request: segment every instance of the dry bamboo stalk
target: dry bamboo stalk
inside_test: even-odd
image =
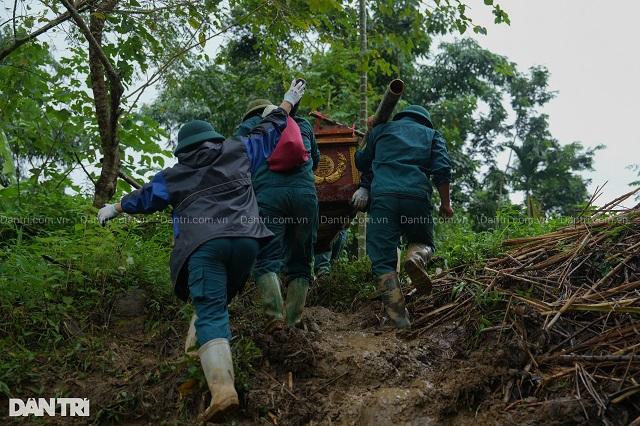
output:
[[[524,269],[527,271],[540,270],[556,264],[561,262],[573,256],[577,253],[577,249],[571,251],[561,252],[555,255],[550,257],[543,261],[539,263],[526,268]]]
[[[493,272],[497,274],[502,274],[511,278],[536,285],[539,285],[539,282],[532,280],[528,278],[514,275],[505,271],[500,271],[485,267],[485,269],[491,272]],[[482,284],[485,285],[487,284]]]
[[[431,317],[435,316],[449,309],[453,308],[459,304],[457,301],[440,307],[415,320],[414,322],[414,326],[420,324],[424,321]]]
[[[534,254],[538,255],[546,253],[546,250],[543,248],[539,248],[531,252],[526,253],[526,254],[515,257],[520,261],[522,261],[528,258],[532,255]]]
[[[543,241],[549,243],[553,243],[561,239],[565,239],[573,237],[581,234],[584,229],[574,229],[576,230],[558,231],[543,235],[539,236],[518,238],[505,240],[502,244],[506,246],[518,245],[528,243],[538,242]]]
[[[551,381],[564,376],[568,374],[572,373],[575,371],[575,367],[569,367],[560,371],[549,376],[543,376],[542,381],[540,385],[542,387]]]
[[[551,354],[553,353],[560,348],[565,344],[595,324],[595,323],[600,321],[600,318],[596,318],[596,319],[580,328],[580,329],[568,336],[560,342],[553,347],[547,351],[547,354]]]
[[[639,191],[640,191],[640,187],[636,189],[631,191],[619,197],[608,203],[600,209],[595,212],[593,216],[595,216],[608,211],[612,209],[611,208],[616,206],[627,199],[634,195]]]
[[[544,363],[550,360],[555,359],[568,362],[615,362],[640,362],[640,356],[632,355],[589,355],[567,354],[558,355],[552,356],[548,358],[542,358],[539,363]]]
[[[627,352],[630,351],[635,351],[636,348],[640,348],[640,343],[639,343],[632,345],[622,349],[613,353],[613,355],[622,355]]]
[[[624,254],[629,252],[633,252],[636,249],[640,249],[640,241],[639,241],[635,244],[634,244],[630,247],[625,248],[625,250],[621,252],[615,254],[605,259],[606,263]]]
[[[640,247],[640,204],[636,211],[614,212],[615,204],[625,200],[623,196],[589,218],[590,223],[578,223],[541,236],[507,240],[504,245],[513,247],[499,258],[488,259],[482,269],[463,267],[435,281],[441,290],[437,295],[414,302],[416,310],[426,305],[430,310],[433,300],[446,300],[445,293],[451,291],[458,281],[467,281],[479,285],[484,294],[492,290],[509,299],[509,303],[498,306],[502,319],[502,325],[489,328],[495,330],[500,329],[499,343],[504,335],[525,343],[522,350],[532,354],[530,348],[539,343],[531,339],[538,334],[529,335],[531,320],[538,324],[545,323],[543,329],[550,331],[547,342],[557,342],[537,360],[555,369],[551,374],[544,374],[532,363],[532,371],[543,378],[538,390],[551,381],[575,372],[575,376],[570,378],[579,394],[593,401],[599,406],[612,398],[600,393],[607,380],[621,384],[636,383],[632,380],[640,374],[640,335],[640,298],[640,253],[636,253]],[[424,327],[413,331],[413,336],[427,332],[426,324],[432,326],[454,317],[463,320],[474,318],[478,309],[465,290],[465,296],[453,303],[441,302],[445,304],[429,312],[422,313],[418,323]],[[613,261],[617,262],[604,277],[598,272],[602,265]],[[522,296],[516,289],[527,288],[527,296]],[[564,369],[559,367],[569,362],[575,367]],[[519,308],[523,303],[528,306],[524,311]],[[525,315],[528,321],[523,321],[520,315]],[[621,392],[618,397],[628,398]],[[513,300],[518,303],[512,308]]]
[[[632,323],[627,325],[616,327],[609,329],[606,333],[602,333],[594,337],[580,343],[570,348],[567,348],[567,351],[575,352],[577,350],[581,348],[587,347],[591,347],[604,340],[609,339],[611,334],[616,334],[620,336],[633,335],[638,335],[637,329],[640,328],[640,323]]]
[[[566,262],[566,266],[563,273],[560,278],[559,282],[562,283],[574,272],[577,267],[568,272],[568,270],[576,256],[582,251],[589,241],[592,233],[588,232],[585,236],[578,247],[575,250],[573,254],[570,259]]]
[[[640,385],[635,385],[618,392],[610,397],[612,397],[611,401],[613,404],[617,404],[636,393],[640,392]],[[636,425],[640,425],[640,416],[635,420],[628,426]]]
[[[598,312],[612,312],[627,313],[640,314],[640,307],[632,306],[626,306],[630,303],[640,300],[640,298],[622,301],[621,306],[617,306],[617,302],[608,302],[597,304],[573,304],[566,308],[565,311]],[[560,313],[559,311],[551,310],[541,312],[542,315],[550,315]]]
[[[607,280],[617,272],[623,265],[634,257],[634,255],[629,255],[631,256],[628,256],[621,262],[615,267],[606,275],[595,284],[592,286],[590,288],[585,295],[586,296],[587,296],[593,293],[601,284]]]
[[[563,313],[568,310],[571,305],[575,301],[579,294],[579,290],[573,294],[561,309],[557,313],[551,321],[543,328],[547,331],[552,327]],[[590,288],[583,297],[587,296],[597,289],[601,284],[618,271],[620,267],[624,264],[624,260],[614,268],[604,277],[600,280],[594,285],[590,287]],[[625,260],[630,260],[631,256]]]
[[[522,296],[514,294],[508,292],[504,292],[504,294],[507,294],[516,299],[527,303],[533,306],[539,310],[542,311],[551,309],[550,308],[550,306],[544,302],[532,299]]]

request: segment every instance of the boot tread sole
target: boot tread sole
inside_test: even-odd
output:
[[[416,289],[417,295],[423,295],[430,294],[432,290],[432,282],[425,269],[421,266],[413,259],[408,259],[404,264],[405,271],[409,276],[412,282],[412,284]]]

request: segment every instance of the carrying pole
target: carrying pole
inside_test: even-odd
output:
[[[359,0],[359,20],[360,42],[360,92],[359,127],[363,129],[367,129],[367,117],[368,119],[367,104],[368,100],[367,95],[367,89],[368,85],[367,76],[368,69],[367,46],[367,21],[366,0]],[[358,244],[358,257],[362,258],[366,256],[366,213],[360,212],[357,214],[358,232],[357,240]]]

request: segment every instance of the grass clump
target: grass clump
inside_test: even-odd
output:
[[[309,294],[309,305],[320,305],[338,310],[349,310],[355,305],[357,301],[367,298],[375,293],[375,279],[371,271],[371,264],[368,258],[358,259],[350,259],[343,255],[333,263],[329,274],[320,278],[313,286]]]
[[[104,227],[98,226],[90,199],[80,196],[71,196],[45,188],[25,190],[20,195],[11,188],[0,192],[0,327],[0,346],[9,350],[0,351],[0,393],[8,397],[19,397],[35,392],[46,382],[46,365],[57,366],[60,371],[69,366],[79,373],[91,367],[93,352],[101,353],[99,331],[107,325],[114,300],[118,295],[132,288],[144,288],[155,311],[162,311],[165,321],[179,318],[182,304],[173,298],[168,269],[168,258],[171,248],[170,226],[153,226],[135,219],[115,221]]]
[[[477,267],[483,264],[486,259],[498,256],[504,253],[503,241],[508,239],[541,235],[558,229],[568,224],[567,218],[560,217],[540,218],[534,218],[528,217],[523,209],[517,206],[510,205],[498,211],[496,217],[492,219],[491,227],[483,231],[476,231],[477,224],[467,216],[463,214],[448,222],[437,221],[435,228],[436,257],[433,266],[446,269],[461,265]]]

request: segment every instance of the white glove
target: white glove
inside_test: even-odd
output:
[[[366,207],[368,203],[369,199],[369,192],[366,188],[360,187],[352,196],[351,204],[358,210],[363,211]]]
[[[104,226],[106,222],[116,217],[120,214],[116,209],[114,204],[106,204],[99,210],[97,218],[99,223]]]
[[[304,94],[306,86],[306,81],[302,80],[297,83],[295,78],[291,84],[289,90],[285,93],[284,97],[284,101],[288,102],[293,106],[297,104],[300,100]]]

